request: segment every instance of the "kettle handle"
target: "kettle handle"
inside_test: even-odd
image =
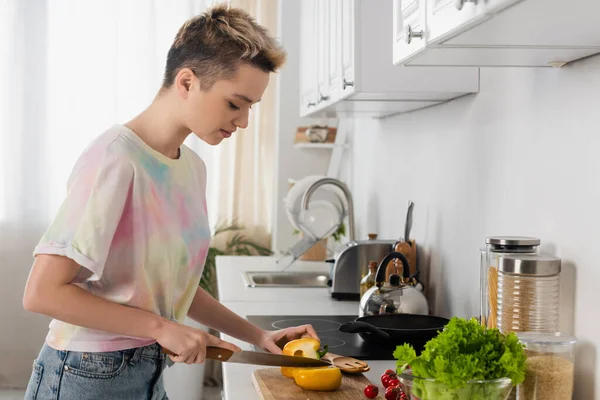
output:
[[[342,324],[338,329],[343,332],[348,333],[368,333],[381,340],[390,340],[390,335],[386,332],[368,323],[360,321],[353,321],[346,323]]]
[[[377,270],[375,279],[378,287],[381,287],[384,282],[385,282],[386,278],[384,275],[386,270],[387,264],[394,259],[398,259],[402,262],[403,266],[403,278],[410,278],[410,273],[409,264],[407,259],[402,253],[398,252],[392,252],[387,254],[380,263]]]

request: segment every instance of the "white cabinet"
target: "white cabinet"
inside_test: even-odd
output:
[[[317,104],[317,64],[316,51],[317,41],[316,0],[303,0],[303,5],[300,15],[300,32],[301,36],[300,41],[300,114],[308,114]]]
[[[329,29],[328,38],[329,46],[327,55],[328,59],[327,64],[328,74],[327,81],[328,79],[329,96],[332,98],[340,98],[342,79],[341,44],[341,22],[342,17],[341,12],[341,0],[329,0],[329,6],[327,9],[328,18],[326,21],[326,25]]]
[[[300,110],[301,114],[308,114],[316,105],[318,84],[317,79],[316,46],[317,46],[316,17],[316,0],[303,0],[303,6],[301,9],[301,29],[300,51],[301,55],[300,62]]]
[[[329,73],[328,69],[330,46],[330,40],[329,36],[330,30],[328,25],[329,11],[329,3],[325,0],[317,0],[317,23],[316,27],[317,41],[317,60],[320,60],[317,64],[317,71],[318,83],[317,88],[319,100],[317,101],[325,101],[331,97],[328,75]]]
[[[354,64],[355,32],[354,25],[354,2],[347,0],[340,0],[341,10],[341,44],[340,49],[342,66],[341,75],[342,73],[341,92],[341,98],[345,98],[350,94],[354,92],[354,79],[355,81]]]
[[[418,53],[425,49],[426,13],[426,0],[393,0],[393,59],[395,63],[408,58],[413,55]]]
[[[301,116],[334,118],[342,116],[359,117],[383,117],[430,106],[467,94],[479,92],[479,68],[409,68],[403,69],[394,67],[390,36],[393,28],[391,19],[387,18],[392,12],[392,0],[301,0],[301,18],[312,18],[313,22],[301,20]]]
[[[420,9],[418,14],[425,15],[421,21],[424,25],[419,47],[410,47],[406,44],[404,31],[394,30],[394,64],[407,66],[504,66],[553,67],[562,65],[600,52],[600,25],[597,20],[600,13],[600,0],[578,0],[574,1],[560,0],[422,0],[424,10]],[[393,17],[394,25],[407,25],[411,23],[411,13],[413,9],[404,6],[411,1],[399,1]]]
[[[492,13],[509,6],[521,0],[427,0],[428,4],[427,13],[427,20],[429,25],[428,40],[435,43],[443,40],[446,36],[450,36],[458,30],[475,24],[487,18]]]

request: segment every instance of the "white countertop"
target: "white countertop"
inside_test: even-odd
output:
[[[242,271],[265,271],[278,269],[274,257],[235,257],[228,256],[216,258],[217,276],[220,302],[240,316],[256,315],[356,315],[358,311],[358,302],[352,301],[338,301],[331,298],[327,289],[273,288],[251,288],[245,286],[242,276]],[[224,395],[226,400],[243,400],[259,399],[251,381],[251,375],[254,370],[265,367],[242,364],[223,363]],[[368,360],[372,370],[365,374],[373,383],[378,385],[382,394],[383,388],[379,380],[380,375],[387,369],[395,369],[395,360],[378,361]],[[329,271],[329,265],[325,263],[303,262],[299,261],[287,270],[316,270]],[[223,334],[222,339],[234,343],[244,350],[251,350],[251,345]]]

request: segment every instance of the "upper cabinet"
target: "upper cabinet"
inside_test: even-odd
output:
[[[409,66],[500,66],[559,67],[569,62],[600,52],[600,25],[597,20],[600,13],[600,1],[595,0],[394,0],[393,20],[394,28],[393,38],[394,64]]]
[[[317,105],[316,101],[318,89],[317,76],[317,64],[314,60],[316,56],[317,36],[316,28],[317,26],[316,15],[317,17],[316,0],[303,0],[303,6],[301,10],[301,32],[300,51],[301,55],[300,64],[300,108],[301,114],[306,114]]]
[[[479,68],[394,68],[390,37],[393,30],[393,23],[390,17],[393,7],[393,0],[302,0],[301,11],[300,116],[319,117],[337,117],[341,116],[364,117],[383,117],[434,105],[466,94],[479,92]]]

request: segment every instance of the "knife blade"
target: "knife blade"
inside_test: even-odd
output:
[[[300,367],[318,367],[331,366],[331,363],[321,360],[304,357],[281,355],[268,353],[249,351],[244,351],[234,352],[230,350],[218,347],[207,346],[206,351],[206,358],[224,362],[240,363],[247,364],[271,366]],[[163,348],[164,353],[172,356],[176,354]]]

